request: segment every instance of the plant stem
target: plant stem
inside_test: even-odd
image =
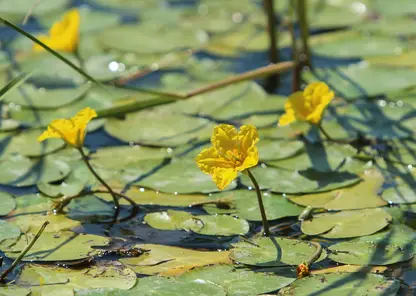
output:
[[[112,189],[98,174],[91,165],[89,161],[82,148],[83,147],[79,147],[78,150],[80,153],[84,162],[87,166],[90,171],[99,182],[106,188],[113,198],[114,204],[115,213],[114,216],[114,220],[117,220],[118,214],[119,216],[120,207],[118,199],[118,197]]]
[[[311,241],[312,242],[308,242],[316,248],[316,250],[309,260],[306,262],[308,267],[310,267],[321,255],[322,251],[322,247],[319,243]]]
[[[263,3],[264,9],[267,16],[268,24],[267,24],[269,39],[269,61],[274,64],[279,63],[279,52],[277,46],[278,43],[276,31],[276,22],[277,24],[276,17],[274,7],[274,0],[264,0]],[[267,77],[266,82],[265,88],[270,94],[279,86],[280,78],[278,74],[274,74]]]
[[[300,32],[302,44],[302,58],[301,62],[302,66],[307,66],[312,67],[311,62],[310,58],[311,58],[309,46],[308,42],[309,36],[309,30],[307,14],[307,5],[306,0],[298,0],[297,3],[298,19],[300,28]]]
[[[297,40],[294,27],[295,17],[294,13],[295,9],[295,3],[294,1],[290,1],[289,6],[289,14],[288,12],[289,17],[287,23],[288,30],[290,34],[291,38],[292,59],[294,60],[295,64],[295,66],[292,72],[292,93],[297,91],[300,90],[300,85],[301,85],[300,81],[301,75],[301,66],[299,62],[299,56]]]
[[[41,227],[38,232],[32,240],[20,254],[14,261],[0,276],[0,282],[4,282],[4,281],[8,274],[14,270],[14,269],[33,246],[39,238],[48,224],[50,223],[49,221],[45,221]]]
[[[319,122],[318,127],[320,130],[329,141],[337,142],[339,141],[334,140],[325,130],[322,125],[322,123],[320,123]]]
[[[261,191],[257,181],[254,176],[249,169],[246,169],[247,173],[253,184],[255,188],[257,195],[258,202],[260,211],[261,212],[263,227],[265,236],[270,236],[270,233],[269,226],[265,210],[263,203]]]

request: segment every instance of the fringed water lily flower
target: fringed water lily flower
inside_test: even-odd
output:
[[[243,125],[238,132],[234,126],[225,124],[215,127],[211,141],[213,147],[202,150],[200,154],[196,157],[196,161],[199,168],[204,172],[211,175],[218,188],[222,190],[226,187],[237,177],[238,173],[257,165],[259,158],[258,151],[255,145],[259,140],[257,129],[251,125]]]
[[[79,41],[80,19],[80,12],[76,9],[72,9],[67,12],[60,21],[54,23],[50,30],[48,35],[41,35],[37,37],[40,41],[44,43],[51,48],[58,51],[70,52],[74,52],[76,49]],[[34,51],[39,52],[43,51],[45,49],[38,44],[34,44],[33,49]]]
[[[78,112],[75,116],[69,119],[58,119],[51,122],[48,126],[47,130],[40,135],[37,140],[39,141],[43,141],[49,138],[60,138],[70,145],[74,147],[79,148],[83,145],[85,137],[87,124],[94,118],[97,117],[96,111],[88,107]]]
[[[319,125],[323,117],[323,113],[325,109],[334,97],[334,92],[323,82],[313,82],[306,87],[303,91],[296,92],[290,95],[285,105],[285,114],[280,117],[279,122],[279,126],[284,126],[296,121],[306,121],[312,124]]]

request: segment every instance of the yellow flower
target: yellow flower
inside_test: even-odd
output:
[[[60,21],[54,23],[52,27],[49,31],[49,35],[41,35],[37,37],[38,39],[51,48],[58,51],[73,52],[76,50],[79,41],[80,15],[79,11],[76,9],[72,9],[67,12]],[[45,49],[38,44],[34,44],[33,49],[34,51],[39,52],[43,51]]]
[[[212,175],[213,180],[221,190],[228,186],[237,176],[239,171],[244,171],[244,170],[257,165],[259,157],[256,144],[259,140],[257,129],[251,125],[243,125],[238,132],[233,125],[222,124],[215,127],[211,142],[213,147],[202,150],[200,154],[196,157],[196,161],[199,168],[205,173]]]
[[[304,90],[293,93],[288,99],[285,105],[285,114],[280,117],[279,122],[279,126],[284,126],[298,120],[303,121],[307,121],[313,124],[319,124],[322,119],[324,110],[334,97],[334,92],[323,82],[315,82],[308,85]]]
[[[88,107],[83,109],[79,112],[73,117],[69,119],[58,119],[51,122],[48,126],[47,130],[40,135],[37,140],[41,142],[49,138],[59,138],[63,139],[66,143],[70,145],[78,148],[82,146],[84,142],[86,131],[87,124],[92,120],[90,119],[97,117],[96,111]]]

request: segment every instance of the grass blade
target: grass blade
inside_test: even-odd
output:
[[[8,82],[5,86],[0,89],[0,100],[2,100],[4,96],[5,95],[10,91],[18,87],[23,83],[31,76],[33,72],[29,72],[31,73],[23,73],[17,76]]]

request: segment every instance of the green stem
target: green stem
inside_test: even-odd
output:
[[[49,221],[45,221],[41,227],[38,232],[32,240],[20,254],[14,261],[0,276],[0,282],[3,282],[9,273],[13,271],[14,269],[33,246],[39,238],[48,224],[50,223]]]
[[[300,82],[301,72],[301,68],[302,68],[299,62],[299,56],[297,40],[294,27],[295,17],[294,13],[295,9],[295,3],[294,1],[290,1],[289,6],[289,18],[287,24],[288,30],[290,34],[291,38],[292,59],[294,60],[295,66],[292,72],[292,92],[295,92],[300,90],[301,83]]]
[[[335,142],[339,142],[335,140],[326,132],[321,123],[320,124],[319,122],[318,127],[322,133],[323,133],[327,140]]]
[[[277,64],[279,61],[279,52],[277,46],[278,43],[276,31],[276,18],[274,6],[274,0],[264,0],[263,3],[264,9],[267,16],[268,23],[267,28],[268,28],[269,42],[269,59],[270,63]],[[274,74],[267,77],[265,89],[270,93],[271,93],[278,87],[279,83],[279,74]]]
[[[90,171],[94,176],[108,191],[111,195],[113,199],[114,203],[115,214],[114,215],[114,220],[116,221],[119,214],[120,208],[118,197],[109,185],[102,179],[91,165],[88,159],[81,146],[80,148],[79,146],[78,150],[80,153],[84,162],[87,166]]]
[[[312,242],[308,242],[316,248],[316,250],[309,260],[306,263],[309,268],[321,255],[322,251],[322,247],[319,243],[311,241]]]
[[[307,15],[307,5],[306,0],[298,0],[297,2],[298,6],[297,7],[299,24],[300,28],[300,32],[302,44],[302,65],[311,67],[311,62],[310,57],[311,59],[309,44],[308,45],[309,33],[309,29]]]
[[[263,226],[264,235],[266,236],[270,236],[270,233],[269,226],[265,210],[263,203],[261,191],[257,181],[254,176],[249,169],[246,169],[247,173],[253,184],[255,188],[257,195],[257,196],[259,207],[261,214]]]

